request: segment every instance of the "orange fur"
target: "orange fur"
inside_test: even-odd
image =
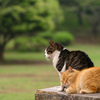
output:
[[[66,85],[64,84],[69,85],[67,89],[65,91],[68,93],[93,93],[100,92],[100,67],[94,67],[85,69],[81,71],[76,70],[71,68],[70,66],[69,69],[63,73],[62,72],[61,81],[64,85]]]

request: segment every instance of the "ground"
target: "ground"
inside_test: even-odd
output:
[[[35,100],[34,95],[37,90],[38,89],[50,87],[60,85],[59,78],[58,74],[57,73],[53,67],[51,66],[53,65],[46,65],[42,64],[44,65],[36,64],[38,65],[0,65],[0,100]],[[40,68],[41,66],[41,70]]]
[[[38,88],[39,89],[40,89],[52,87],[60,85],[60,82],[58,74],[54,68],[51,61],[50,60],[48,64],[47,61],[44,56],[44,52],[38,53],[30,52],[26,53],[12,52],[5,52],[5,53],[4,57],[6,61],[18,61],[19,58],[19,61],[22,61],[23,59],[24,63],[24,64],[16,62],[9,63],[7,62],[0,65],[0,100],[35,100],[35,95],[34,95]],[[87,53],[94,63],[95,66],[100,66],[100,46],[98,45],[84,45],[76,44],[78,45],[73,45],[66,47],[67,49],[72,50],[81,50]],[[27,61],[29,61],[29,62],[29,63],[25,63]],[[47,62],[45,63],[41,63],[41,61],[43,62]],[[32,61],[31,64],[30,61]],[[38,63],[35,63],[36,62]]]

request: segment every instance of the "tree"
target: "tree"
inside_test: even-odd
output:
[[[83,25],[82,10],[82,8],[80,4],[79,0],[59,0],[59,1],[61,5],[66,7],[70,9],[72,8],[73,11],[75,11],[77,16],[78,22],[80,25]]]
[[[77,16],[78,22],[80,25],[83,25],[83,20],[84,18],[89,25],[90,25],[91,29],[92,33],[91,31],[92,34],[91,35],[96,38],[97,37],[99,32],[100,18],[100,0],[73,0],[75,1],[71,0],[59,0],[62,5],[65,6],[65,5],[71,9],[73,10],[71,11],[75,11]]]
[[[98,33],[98,28],[100,24],[100,1],[98,0],[82,0],[84,1],[80,0],[76,0],[77,4],[79,5],[78,10],[80,6],[81,10],[80,11],[82,12],[80,13],[82,17],[83,18],[87,21],[88,24],[89,22],[89,26],[90,25],[92,29],[92,33],[93,37],[97,37]]]
[[[85,7],[85,8],[83,12],[83,18],[88,22],[92,29],[92,35],[95,39],[97,37],[99,32],[98,33],[98,29],[100,24],[100,7],[98,6],[94,7],[90,6],[89,6]]]
[[[56,22],[60,22],[62,18],[61,13],[61,11],[57,0],[0,0],[0,63],[3,59],[3,55],[5,46],[9,41],[10,40],[15,37],[23,34],[27,35],[32,34],[30,35],[35,35],[37,31],[53,30]]]

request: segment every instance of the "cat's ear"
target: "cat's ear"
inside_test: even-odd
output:
[[[62,72],[59,73],[64,74]]]
[[[73,70],[71,66],[69,66],[68,70],[69,72],[73,72]]]
[[[54,47],[55,47],[55,42],[51,40],[50,42],[49,40],[49,44]]]

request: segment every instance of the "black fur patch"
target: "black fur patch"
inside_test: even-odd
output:
[[[93,67],[94,65],[90,58],[89,58],[87,54],[81,51],[70,51],[66,49],[62,51],[61,52],[59,56],[59,59],[57,63],[56,68],[59,70],[57,71],[61,71],[66,61],[66,70],[67,70],[69,66],[70,66],[75,69],[80,70],[81,70],[85,68]]]

